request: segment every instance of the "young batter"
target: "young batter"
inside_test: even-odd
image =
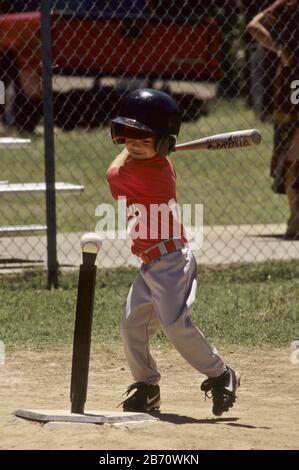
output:
[[[143,411],[158,410],[160,406],[159,372],[149,349],[149,341],[161,327],[166,335],[183,358],[199,372],[208,376],[200,387],[205,393],[211,391],[213,399],[213,413],[218,416],[233,406],[240,381],[240,375],[225,364],[218,352],[207,340],[202,332],[192,324],[191,311],[196,297],[197,279],[197,268],[195,259],[187,244],[183,228],[174,215],[171,208],[176,201],[176,175],[174,167],[167,156],[175,146],[181,123],[181,112],[175,101],[168,95],[160,91],[148,89],[140,89],[130,93],[123,102],[118,117],[111,122],[111,135],[114,142],[126,144],[124,149],[114,160],[107,170],[107,179],[114,198],[125,197],[129,215],[129,224],[132,241],[132,252],[144,262],[129,292],[121,323],[121,334],[128,363],[135,382],[127,390],[127,396],[134,390],[136,391],[122,403],[124,411]],[[155,208],[163,206],[164,210],[159,216]]]

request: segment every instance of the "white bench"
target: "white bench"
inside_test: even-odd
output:
[[[0,194],[15,193],[13,194],[20,193],[40,193],[46,191],[46,185],[44,182],[36,183],[10,183],[7,181],[0,181]],[[80,193],[84,190],[84,186],[69,183],[61,182],[55,182],[55,191],[61,193],[59,192],[68,193]]]
[[[29,144],[30,146],[31,140],[29,139],[25,139],[10,137],[3,137],[5,138],[0,138],[0,147],[3,148],[8,149],[23,148],[28,146]]]
[[[46,184],[44,182],[38,183],[10,183],[6,181],[0,182],[0,195],[7,194],[15,194],[30,193],[32,194],[45,192],[46,188]],[[8,237],[23,236],[38,235],[42,235],[46,233],[47,229],[46,225],[33,224],[31,225],[0,226],[0,238],[8,236]],[[58,193],[80,193],[84,190],[84,186],[69,183],[61,182],[55,182],[55,191]]]
[[[43,235],[45,234],[47,230],[47,226],[45,225],[41,225],[34,224],[30,225],[24,225],[4,226],[0,226],[0,238],[3,237],[28,236],[35,235]]]
[[[31,194],[38,193],[42,193],[46,191],[46,185],[44,182],[36,183],[11,183],[8,181],[0,181],[0,195],[9,194],[20,194],[27,193]],[[0,238],[4,237],[38,235],[45,234],[47,230],[47,226],[45,225],[33,224],[31,225],[0,226]],[[26,147],[31,143],[31,139],[25,139],[10,137],[3,138],[0,138],[0,148],[9,149],[18,149]],[[80,185],[62,182],[55,182],[55,191],[59,193],[80,193],[84,190],[84,186]]]

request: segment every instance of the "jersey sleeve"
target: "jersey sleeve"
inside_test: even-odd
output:
[[[118,168],[111,168],[107,170],[106,176],[112,195],[114,199],[118,199],[118,197],[129,197],[131,194],[131,179],[128,171],[126,167],[123,166]]]

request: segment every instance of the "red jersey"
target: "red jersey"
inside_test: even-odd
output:
[[[132,250],[134,254],[138,255],[163,240],[175,237],[186,242],[184,229],[176,212],[176,173],[172,164],[168,158],[157,155],[149,159],[141,160],[134,159],[127,161],[123,167],[109,169],[106,176],[111,190],[112,195],[116,200],[120,197],[126,197],[126,203],[128,210],[128,222],[129,234],[133,241]]]

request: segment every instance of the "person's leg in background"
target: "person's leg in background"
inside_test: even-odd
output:
[[[290,216],[287,223],[286,237],[299,237],[299,126],[298,126],[293,136],[288,152],[286,162],[286,169],[284,178],[285,190],[288,198],[290,210]]]

